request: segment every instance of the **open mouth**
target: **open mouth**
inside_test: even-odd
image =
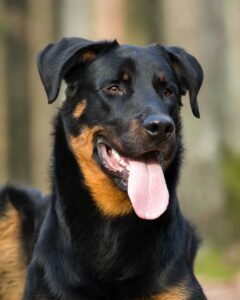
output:
[[[108,172],[115,177],[117,177],[122,180],[122,184],[121,188],[125,190],[127,190],[128,185],[128,181],[130,170],[130,163],[131,159],[121,155],[114,149],[101,139],[97,140],[97,145],[98,153],[103,165],[107,172]],[[151,158],[156,161],[161,165],[162,165],[164,160],[161,152],[157,150],[153,151],[150,151],[142,155],[138,158],[143,160],[149,158],[147,159]]]
[[[126,157],[122,156],[115,150],[107,144],[102,142],[103,141],[98,141],[97,145],[98,151],[99,156],[104,167],[106,171],[110,173],[112,176],[117,177],[120,179],[121,188],[127,191],[127,187],[130,168],[129,165],[129,159]]]
[[[143,219],[154,219],[160,216],[167,208],[169,196],[167,186],[163,172],[162,166],[163,162],[163,156],[161,152],[157,150],[148,152],[136,158],[130,158],[121,155],[106,142],[100,138],[97,141],[97,147],[98,155],[100,159],[102,167],[104,170],[114,181],[121,189],[127,192],[136,214]]]

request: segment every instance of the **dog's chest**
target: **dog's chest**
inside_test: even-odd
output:
[[[119,286],[125,287],[131,284],[142,285],[154,285],[161,272],[161,268],[159,262],[162,255],[160,245],[162,245],[160,230],[158,232],[155,227],[133,226],[125,224],[107,223],[99,229],[93,235],[88,237],[88,242],[85,242],[81,254],[80,269],[84,272],[83,277],[94,278],[93,284],[110,290],[115,285],[115,289]],[[81,268],[82,263],[83,268]]]

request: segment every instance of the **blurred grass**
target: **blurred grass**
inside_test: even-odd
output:
[[[239,269],[240,265],[240,245],[237,245],[227,248],[216,247],[215,245],[209,246],[209,245],[201,248],[199,252],[196,260],[195,269],[197,276],[207,279],[210,279],[214,281],[228,281],[232,279],[237,273]]]

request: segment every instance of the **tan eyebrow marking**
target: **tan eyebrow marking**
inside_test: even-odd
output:
[[[83,62],[87,62],[92,60],[96,58],[96,54],[93,52],[89,52],[91,51],[87,52],[86,52],[81,55],[81,59]]]
[[[160,72],[159,78],[161,82],[167,81],[166,80],[166,78],[164,72]]]
[[[122,77],[123,81],[128,81],[129,79],[129,75],[125,72],[123,75],[123,79]]]

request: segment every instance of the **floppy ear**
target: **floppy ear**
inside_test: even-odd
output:
[[[60,88],[62,80],[64,79],[67,71],[76,63],[93,60],[97,55],[109,49],[118,45],[117,41],[110,42],[106,41],[95,42],[80,38],[65,38],[54,44],[50,44],[39,53],[37,61],[38,63],[38,68],[42,82],[44,86],[48,98],[48,102],[51,103],[57,98]]]
[[[190,103],[192,111],[195,117],[200,118],[200,114],[198,105],[197,98],[198,93],[203,81],[203,71],[201,66],[195,57],[194,57],[181,48],[170,46],[172,47],[164,47],[167,52],[173,68],[176,74],[178,80],[180,84],[182,91],[183,96],[188,89],[189,93]]]

